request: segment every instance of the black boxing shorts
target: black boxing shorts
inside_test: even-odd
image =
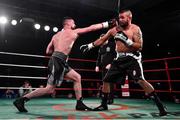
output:
[[[60,86],[63,80],[65,74],[66,75],[72,68],[68,65],[67,60],[68,56],[61,52],[59,52],[55,51],[52,55],[49,61],[48,66],[48,81],[47,83],[51,85]]]
[[[123,85],[124,85],[126,77],[127,75],[129,80],[134,80],[136,82],[139,80],[144,80],[144,78],[142,66],[141,59],[136,59],[132,56],[122,56],[124,57],[119,57],[113,61],[111,66],[107,73],[103,79],[104,82],[110,82],[114,83],[118,82]]]

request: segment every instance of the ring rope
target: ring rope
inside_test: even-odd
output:
[[[154,69],[144,70],[144,72],[156,72],[170,70],[168,71],[176,70],[180,70],[180,68],[170,68],[166,69]]]
[[[45,66],[38,66],[26,65],[12,64],[6,64],[0,63],[0,66],[4,66],[17,67],[21,67],[34,68],[48,68]]]
[[[5,78],[21,78],[34,79],[42,79],[47,80],[47,77],[38,77],[24,76],[12,76],[4,75],[0,75],[0,77]],[[148,80],[146,81],[154,83],[159,82],[167,82],[167,80]],[[86,81],[97,81],[101,82],[101,80],[99,79],[89,79],[85,78],[81,80]],[[171,80],[171,82],[180,82],[179,80]],[[67,80],[69,79],[65,78],[63,79]],[[129,81],[132,82],[134,81]]]
[[[10,55],[21,56],[33,57],[44,58],[50,58],[50,56],[34,55],[32,54],[25,54],[19,53],[5,52],[0,52],[0,54]],[[96,60],[89,60],[83,59],[73,58],[69,58],[69,60],[79,61],[90,62],[96,62]]]
[[[8,64],[0,63],[0,66],[4,66],[17,67],[21,67],[34,68],[40,68],[47,69],[47,67],[45,66],[38,66],[26,65],[12,64]],[[155,72],[162,71],[166,71],[166,69],[152,69],[150,70],[144,70],[144,72]],[[87,71],[91,72],[95,72],[95,70],[93,69],[73,69],[79,71],[84,71],[89,72]],[[180,70],[180,68],[168,68],[168,70]]]
[[[0,52],[0,54],[10,55],[23,56],[31,57],[46,58],[50,58],[50,56],[35,55],[29,54],[14,53],[6,52]],[[5,78],[16,78],[33,79],[42,79],[47,80],[47,77],[39,77],[23,76],[12,76],[0,75],[0,77]],[[5,66],[20,67],[38,68],[48,68],[44,66],[38,66],[26,65],[10,64],[6,64],[0,63],[1,66]],[[173,57],[169,58],[156,59],[150,60],[145,60],[142,62],[148,62],[163,61],[175,59],[179,59],[180,57]],[[25,88],[9,87],[0,87],[0,89],[38,89],[36,88]],[[69,60],[79,61],[92,62],[97,62],[94,60],[86,60],[74,58],[69,58]],[[153,70],[145,70],[144,72],[166,71],[167,69],[155,69]],[[150,82],[166,82],[168,81],[158,80],[147,80]],[[57,90],[70,90],[73,88],[57,88]],[[95,70],[83,69],[76,69],[74,70],[85,71],[93,71]],[[140,92],[144,90],[142,90],[134,89],[130,89],[130,91],[135,91]],[[180,68],[168,68],[169,71],[170,70],[180,70]],[[164,90],[155,90],[158,92],[169,92],[169,89],[168,91]],[[89,88],[85,88],[85,90],[98,90],[93,88],[91,88],[93,89]],[[171,82],[179,82],[179,80],[171,80]],[[180,93],[180,91],[170,91],[176,93]],[[91,79],[92,80],[96,81],[100,81],[99,79],[95,80],[96,79]],[[90,79],[85,79],[81,79],[83,80],[87,80],[87,81],[89,80],[90,82]],[[118,88],[117,90],[119,90]]]
[[[0,52],[0,54],[12,55],[21,56],[33,57],[46,58],[50,58],[50,56],[35,55],[31,54],[25,54],[19,53],[5,52]],[[143,62],[152,62],[165,60],[180,59],[179,55],[178,57],[163,58],[157,59],[147,60],[143,60]],[[79,61],[92,62],[96,62],[96,60],[89,60],[81,59],[73,58],[69,58],[69,60],[73,60],[77,61],[81,60]]]
[[[17,87],[0,87],[0,89],[38,89],[36,88],[29,88]]]
[[[0,52],[0,54],[12,55],[21,56],[33,57],[46,58],[50,58],[50,56],[35,55],[31,54],[25,54],[19,53],[5,52]],[[144,62],[153,62],[166,60],[179,59],[180,59],[179,55],[178,57],[163,58],[159,59],[145,60],[142,61]],[[96,62],[96,60],[91,60],[81,59],[73,58],[69,58],[69,60],[81,61],[90,62]]]
[[[142,61],[145,62],[155,62],[160,61],[167,60],[180,59],[180,57],[170,57],[168,58],[164,58],[156,59],[144,60]]]
[[[0,52],[0,54],[13,55],[20,56],[33,57],[46,58],[50,58],[50,56],[46,56],[38,55],[26,54],[18,53],[4,52]]]
[[[16,90],[23,89],[33,89],[31,90],[39,89],[37,88],[29,88],[15,87],[0,87],[0,89],[12,89]],[[140,89],[129,89],[129,91],[134,92],[144,92],[144,90]],[[72,88],[55,88],[55,90],[75,90]],[[95,90],[99,91],[99,89],[97,88],[84,88],[81,90]],[[170,92],[168,90],[155,90],[156,92],[160,92],[163,93],[161,92],[168,93]],[[180,93],[180,91],[171,91],[174,93]],[[114,90],[121,91],[122,91],[122,89],[116,89]]]
[[[31,90],[39,89],[37,88],[29,88],[15,87],[0,87],[0,89],[12,89],[16,90],[23,89],[33,89]],[[55,90],[74,90],[74,88],[55,88]],[[97,88],[84,88],[81,90],[100,90]]]
[[[0,66],[4,66],[17,67],[21,67],[34,68],[41,68],[46,69],[49,67],[43,66],[38,66],[26,65],[12,64],[8,64],[0,63]],[[94,72],[96,71],[93,69],[75,69],[73,70],[82,71],[86,71],[89,72],[87,71]]]
[[[0,75],[0,78],[20,78],[33,79],[42,79],[47,80],[47,77],[38,77],[24,76],[12,76],[4,75]],[[81,80],[88,81],[102,81],[99,79],[83,79]],[[65,78],[63,78],[67,80],[69,79]]]
[[[4,75],[0,75],[1,78],[19,78],[32,79],[47,79],[47,77],[38,77],[24,76],[10,76]]]

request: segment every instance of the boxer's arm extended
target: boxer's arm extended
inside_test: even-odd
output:
[[[78,34],[82,34],[87,33],[93,31],[99,30],[105,28],[110,28],[114,26],[115,26],[116,21],[117,20],[113,19],[112,20],[97,24],[94,24],[88,27],[83,28],[79,28],[75,29],[75,32]]]

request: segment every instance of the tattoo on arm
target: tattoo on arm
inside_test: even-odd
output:
[[[137,32],[135,32],[134,36],[135,34],[135,36],[138,40],[142,40],[142,33],[139,28]]]
[[[140,29],[139,29],[135,32],[134,33],[134,42],[136,42],[136,45],[139,50],[142,50],[143,42],[142,33]]]

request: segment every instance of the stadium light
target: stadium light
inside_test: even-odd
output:
[[[35,29],[39,30],[41,26],[39,25],[41,24],[34,24]]]
[[[6,24],[8,20],[7,19],[5,16],[1,16],[0,19],[0,23],[2,24]]]
[[[17,20],[13,20],[12,19],[11,24],[15,26],[16,24],[17,26]]]
[[[57,32],[58,30],[57,26],[56,28],[55,26],[53,29],[54,32]]]
[[[45,24],[44,29],[45,31],[49,31],[50,30],[50,26],[46,25]]]

